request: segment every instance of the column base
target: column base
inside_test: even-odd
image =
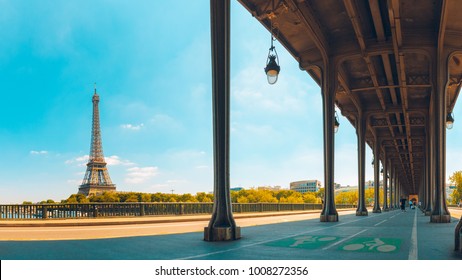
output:
[[[241,238],[241,232],[240,227],[223,227],[213,228],[211,232],[208,227],[204,227],[204,241],[227,241],[236,240]]]
[[[455,229],[455,251],[459,252],[457,253],[462,253],[462,246],[461,242],[462,232],[462,216],[458,223]]]
[[[383,211],[385,212],[389,212],[391,210],[388,208],[384,208]]]
[[[320,221],[323,222],[338,222],[338,214],[332,214],[330,215],[321,215],[320,217]]]
[[[431,223],[450,223],[451,221],[451,216],[447,214],[442,214],[444,215],[431,215],[430,220]]]
[[[381,213],[382,212],[380,208],[378,209],[373,209],[373,211],[371,212],[376,213]]]
[[[431,210],[427,210],[423,213],[425,213],[425,216],[431,216],[432,211]]]
[[[357,210],[356,212],[356,216],[368,216],[368,211],[366,210]]]

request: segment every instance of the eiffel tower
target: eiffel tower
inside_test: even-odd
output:
[[[103,153],[99,115],[99,96],[96,91],[96,86],[92,100],[93,104],[93,110],[92,129],[90,155],[84,179],[83,180],[82,185],[80,185],[78,193],[83,194],[87,196],[98,195],[108,191],[115,191],[116,187],[112,182],[109,175]]]

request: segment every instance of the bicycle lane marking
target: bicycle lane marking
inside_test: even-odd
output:
[[[411,260],[417,260],[418,258],[417,236],[417,211],[415,211],[415,212],[412,231],[411,236],[410,247],[408,259]]]
[[[367,217],[362,218],[364,219],[350,221],[342,223],[337,224],[332,226],[324,227],[319,228],[302,232],[296,234],[288,235],[283,237],[271,239],[244,245],[234,248],[233,248],[201,254],[190,256],[185,257],[177,258],[177,260],[185,260],[205,257],[218,254],[230,252],[235,251],[242,249],[251,247],[268,243],[285,239],[298,236],[305,234],[316,232],[324,230],[341,226],[366,220],[367,219],[374,218],[374,216],[369,216]]]
[[[369,229],[364,229],[357,233],[349,236],[341,240],[330,245],[326,247],[322,248],[322,250],[326,250],[331,248],[344,242],[362,233],[367,231]]]
[[[400,246],[400,240],[391,238],[357,238],[353,240],[355,241],[348,242],[348,244],[341,248],[341,250],[348,251],[356,251],[364,248],[369,249],[361,251],[371,251],[376,247],[377,247],[376,251],[383,252],[392,252],[397,250]],[[347,237],[341,240],[322,249],[322,250],[326,250],[336,246],[347,241],[360,234],[367,231],[369,228]],[[395,214],[373,225],[375,227],[376,227],[388,221],[392,218],[400,214]],[[361,242],[357,244],[353,242]],[[361,246],[361,248],[358,247]]]

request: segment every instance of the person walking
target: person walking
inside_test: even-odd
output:
[[[405,210],[406,200],[403,196],[400,200],[400,207],[402,212],[403,212],[407,211]]]

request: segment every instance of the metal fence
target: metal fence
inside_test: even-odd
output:
[[[213,209],[213,203],[150,203],[97,203],[75,204],[44,204],[22,205],[0,205],[0,219],[73,219],[86,218],[109,217],[142,216],[186,215],[201,214],[211,214]],[[232,203],[233,212],[238,213],[266,212],[289,211],[320,210],[323,206],[320,204],[294,204],[272,203]],[[355,208],[355,205],[336,205],[337,209],[348,208]]]

